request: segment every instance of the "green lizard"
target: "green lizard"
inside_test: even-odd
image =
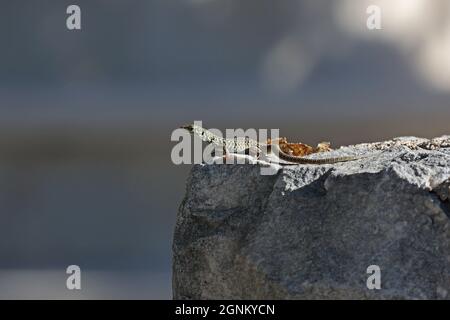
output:
[[[266,149],[267,153],[274,152],[279,158],[292,164],[315,164],[319,165],[324,164],[331,164],[341,162],[357,160],[363,158],[358,156],[347,156],[327,158],[318,159],[314,159],[290,155],[282,151],[277,143],[265,144],[249,138],[247,137],[236,137],[233,139],[225,139],[222,137],[216,135],[210,131],[195,124],[182,126],[181,128],[188,130],[192,134],[197,136],[207,142],[223,148],[225,156],[226,155],[231,152],[237,153],[247,151],[254,151],[259,156]]]

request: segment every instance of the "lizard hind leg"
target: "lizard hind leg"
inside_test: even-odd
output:
[[[260,148],[258,147],[250,147],[244,150],[245,155],[251,156],[256,158],[260,157],[259,156],[262,152]]]
[[[252,153],[249,153],[257,159],[261,158],[260,157],[263,153],[263,152],[260,147],[255,147],[251,148],[250,152]]]
[[[259,147],[253,146],[255,147],[251,147],[245,150],[245,153],[248,157],[248,162],[254,165],[263,153],[261,149]]]

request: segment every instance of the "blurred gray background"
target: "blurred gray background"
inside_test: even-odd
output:
[[[314,145],[321,141],[331,141],[333,146],[378,140],[404,135],[431,137],[450,133],[450,3],[446,0],[335,0],[245,0],[192,0],[188,1],[100,0],[17,0],[1,2],[0,8],[0,298],[171,298],[171,241],[177,209],[183,195],[189,166],[176,166],[171,163],[170,152],[175,143],[170,141],[170,134],[177,126],[200,119],[207,128],[279,128],[281,136]],[[75,263],[82,268],[82,291],[67,291],[65,268]],[[66,8],[70,3],[81,6],[82,31],[69,31],[66,27]],[[366,26],[368,4],[378,4],[382,10],[382,30],[370,31]]]

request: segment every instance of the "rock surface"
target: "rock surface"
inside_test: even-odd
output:
[[[188,180],[186,194],[178,213],[173,245],[173,294],[175,299],[450,299],[450,135],[430,140],[412,137],[401,137],[389,141],[344,147],[326,154],[330,156],[349,154],[374,154],[374,156],[355,161],[328,165],[307,165],[287,166],[270,176],[260,174],[259,165],[194,165]],[[366,270],[372,264],[381,268],[381,289],[368,289],[366,282],[370,274]]]

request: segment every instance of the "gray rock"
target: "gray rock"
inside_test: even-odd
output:
[[[430,140],[412,137],[404,137],[382,142],[344,147],[326,154],[330,156],[349,154],[374,154],[364,159],[331,165],[307,165],[287,166],[270,176],[260,175],[260,165],[194,165],[188,180],[186,194],[178,213],[173,245],[173,295],[175,299],[450,299],[450,135]],[[381,268],[381,289],[368,289],[366,283],[369,276],[367,269],[372,264]]]

